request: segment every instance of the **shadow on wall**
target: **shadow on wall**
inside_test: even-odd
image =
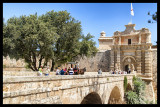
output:
[[[120,104],[122,101],[120,91],[118,87],[116,86],[115,86],[112,91],[109,98],[108,103],[109,104]]]
[[[102,104],[102,102],[100,96],[95,92],[93,92],[89,94],[85,97],[84,98],[81,103],[82,104]]]
[[[109,72],[110,60],[110,50],[106,50],[108,51],[102,52],[100,54],[101,57],[100,60],[98,59],[99,60],[98,65],[98,67],[97,68],[102,70],[104,72]]]
[[[130,84],[128,83],[127,85],[126,92],[131,91],[132,91],[132,88]]]

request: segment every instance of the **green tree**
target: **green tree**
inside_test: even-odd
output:
[[[40,17],[40,18],[43,22],[48,23],[48,29],[55,27],[56,29],[56,33],[60,36],[57,41],[54,45],[55,46],[53,50],[54,54],[54,57],[52,59],[52,65],[51,70],[53,70],[54,66],[56,63],[60,63],[60,64],[64,63],[68,61],[71,61],[73,57],[77,55],[78,52],[79,54],[79,40],[81,37],[81,31],[82,31],[81,27],[81,23],[77,20],[76,20],[71,16],[69,15],[71,14],[66,11],[61,11],[57,12],[51,11],[41,16]]]
[[[43,58],[47,62],[49,58],[53,57],[53,51],[52,51],[54,47],[52,44],[58,39],[58,35],[55,32],[55,28],[53,27],[48,30],[46,23],[44,23],[41,21],[39,19],[36,13],[35,15],[25,16],[21,16],[18,18],[15,17],[11,18],[7,21],[7,25],[4,31],[3,42],[3,48],[4,46],[3,52],[5,52],[8,47],[6,44],[11,43],[11,48],[10,48],[12,52],[8,52],[6,55],[12,56],[17,59],[21,58],[26,60],[24,61],[28,63],[28,67],[32,69],[34,71],[38,71],[38,69],[40,66]],[[39,64],[38,68],[36,65],[36,61],[39,60]],[[9,42],[5,42],[9,37]],[[44,63],[43,67],[44,65],[47,63]]]
[[[98,50],[97,49],[95,46],[96,45],[96,41],[95,43],[92,38],[95,37],[89,33],[88,32],[87,36],[82,35],[82,40],[80,46],[80,53],[79,53],[82,57],[83,58],[85,56],[90,57],[91,56],[95,56]]]
[[[97,51],[96,47],[95,46],[95,42],[91,39],[94,37],[89,34],[86,37],[82,36],[81,22],[72,17],[67,11],[61,11],[57,12],[51,11],[38,17],[37,14],[32,15],[28,16],[21,16],[18,18],[14,17],[9,19],[5,25],[4,23],[3,31],[4,35],[3,36],[3,46],[4,46],[3,50],[4,56],[8,56],[6,55],[12,56],[17,59],[21,58],[24,59],[27,64],[28,67],[35,71],[39,70],[37,69],[43,64],[41,64],[43,59],[45,61],[43,65],[43,66],[47,65],[48,60],[52,60],[52,64],[51,71],[53,70],[55,64],[61,64],[65,63],[69,61],[75,60],[78,55],[84,55],[89,56],[96,53]],[[39,61],[39,65],[37,68],[36,64],[37,60]],[[84,51],[83,48],[87,48]]]
[[[91,56],[88,54],[94,54],[98,51],[96,51],[95,42],[92,40],[91,39],[95,36],[91,36],[89,33],[86,37],[86,38],[82,35],[81,22],[77,20],[71,16],[69,15],[71,14],[66,11],[60,11],[58,12],[50,11],[40,17],[41,20],[49,25],[48,28],[49,30],[51,27],[55,27],[56,29],[56,33],[60,36],[57,41],[54,45],[55,45],[54,52],[54,56],[56,56],[52,58],[52,65],[51,70],[53,70],[55,64],[61,64],[65,63],[69,61],[73,61],[76,60],[77,56],[79,55],[81,56],[82,54],[87,56]],[[85,42],[88,37],[87,45],[84,44],[84,40]],[[84,47],[88,49],[89,50],[86,50],[82,51],[82,47],[83,49]],[[81,39],[82,41],[82,42],[80,41]]]

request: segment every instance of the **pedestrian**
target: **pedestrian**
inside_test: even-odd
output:
[[[100,68],[98,71],[98,74],[102,74],[102,72]]]

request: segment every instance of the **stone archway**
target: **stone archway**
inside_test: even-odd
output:
[[[134,57],[132,56],[125,56],[122,61],[122,69],[125,71],[129,69],[130,68],[131,70],[131,65],[133,64],[136,72],[136,61]]]
[[[99,95],[95,92],[93,92],[89,93],[86,97],[85,96],[81,103],[82,104],[102,104],[102,101]]]
[[[112,90],[110,96],[109,97],[108,104],[121,104],[122,102],[120,91],[118,87],[116,85]]]

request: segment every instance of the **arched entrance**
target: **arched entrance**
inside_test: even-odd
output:
[[[125,71],[128,71],[129,69],[129,65],[125,65]]]
[[[115,86],[112,91],[109,98],[108,103],[109,104],[122,104],[122,101],[120,91],[118,87],[116,86]]]
[[[95,92],[93,92],[89,94],[85,97],[84,98],[81,103],[82,104],[102,104],[102,102],[100,96]]]
[[[125,56],[122,61],[122,66],[124,71],[128,71],[130,67],[131,70],[131,68],[132,63],[135,69],[136,72],[136,61],[134,57],[132,56]]]

